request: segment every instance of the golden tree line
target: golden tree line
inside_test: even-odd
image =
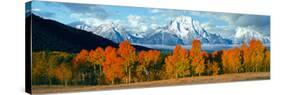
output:
[[[189,76],[213,75],[216,75],[225,73],[229,73],[252,72],[265,72],[270,71],[270,51],[264,46],[262,42],[258,40],[252,39],[249,43],[249,44],[244,43],[239,47],[230,48],[226,50],[219,51],[215,51],[212,53],[208,53],[204,51],[201,50],[201,44],[199,40],[194,40],[192,43],[192,47],[189,51],[183,48],[179,45],[176,45],[176,46],[173,51],[173,54],[166,57],[165,60],[166,71],[169,78],[179,78]]]
[[[227,73],[254,72],[270,71],[270,51],[265,47],[261,41],[253,39],[248,44],[244,43],[242,46],[220,51],[216,51],[209,53],[201,50],[201,44],[200,40],[193,40],[191,49],[187,50],[180,45],[176,45],[172,53],[161,53],[157,50],[137,51],[127,40],[120,43],[118,48],[116,48],[109,46],[104,49],[99,47],[93,50],[82,50],[77,54],[71,54],[63,52],[52,52],[48,51],[36,52],[32,54],[32,83],[35,85],[49,84],[50,85],[62,84],[67,85],[98,85],[122,83],[128,84],[134,82],[150,81],[174,78],[179,78],[196,76],[215,75]]]

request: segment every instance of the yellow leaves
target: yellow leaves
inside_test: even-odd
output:
[[[265,56],[263,64],[263,71],[270,71],[270,51],[268,50],[265,51]]]
[[[126,81],[128,83],[130,83],[131,71],[132,66],[135,62],[137,57],[136,54],[135,48],[132,46],[131,45],[129,41],[127,40],[124,41],[119,44],[119,46],[118,51],[117,51],[120,56],[124,62],[123,63],[124,69],[125,67],[125,72],[127,76]]]
[[[138,60],[140,63],[142,65],[146,67],[153,63],[155,63],[159,61],[160,57],[160,51],[154,50],[150,50],[148,51],[140,51],[138,58]]]
[[[263,71],[263,70],[267,71],[269,70],[269,66],[263,66],[263,61],[267,59],[267,55],[265,54],[270,54],[268,50],[266,48],[261,41],[254,39],[253,39],[249,42],[249,46],[245,45],[247,44],[241,46],[243,53],[244,64],[243,65],[246,70],[244,71],[251,72]],[[266,63],[270,64],[270,63],[268,60]]]
[[[190,67],[189,64],[190,64],[189,61],[188,55],[189,56],[187,51],[179,45],[175,45],[177,46],[175,47],[172,55],[166,57],[165,59],[166,71],[169,76],[173,78],[183,77],[189,74],[190,73],[189,68]]]
[[[196,39],[192,41],[192,46],[190,50],[190,55],[192,62],[191,60],[192,70],[193,71],[200,76],[204,71],[205,67],[205,61],[203,57],[203,56],[207,56],[207,53],[205,52],[201,53],[201,44],[200,40],[196,40]]]
[[[265,69],[270,67],[264,66],[263,67],[264,60],[268,59],[266,54],[270,55],[269,54],[269,52],[260,40],[252,39],[251,41],[250,39],[249,45],[245,44],[245,43],[241,45],[240,49],[238,48],[233,48],[226,50],[224,50],[222,57],[223,68],[225,73],[229,73],[244,72],[254,72],[263,71],[267,71],[267,69]],[[269,64],[268,60],[267,62],[265,62]],[[242,71],[239,71],[240,70]]]
[[[200,56],[201,52],[201,44],[200,40],[199,40],[196,39],[192,41],[192,46],[190,50],[190,55],[193,56]]]
[[[223,69],[225,73],[238,73],[241,65],[242,64],[241,61],[241,53],[239,48],[230,48],[232,49],[226,50],[224,51],[222,57]]]
[[[165,59],[165,66],[166,70],[167,74],[166,72],[167,76],[174,78],[175,76],[174,77],[175,72],[175,68],[176,70],[173,58],[173,56],[167,56]]]
[[[214,62],[211,66],[212,71],[213,75],[218,75],[219,71],[219,67],[217,62]]]
[[[68,66],[64,63],[63,62],[60,66],[59,64],[59,68],[58,66],[54,71],[57,78],[62,81],[70,80],[72,77],[72,73]]]
[[[96,48],[98,49],[92,50],[89,52],[89,60],[93,65],[96,64],[100,64],[100,65],[104,62],[105,58],[104,51],[101,47]]]
[[[141,51],[137,52],[135,48],[127,40],[119,44],[119,48],[108,46],[104,49],[99,47],[90,51],[83,49],[77,54],[70,54],[63,52],[58,52],[54,51],[50,52],[36,52],[32,53],[32,81],[36,84],[51,84],[52,80],[58,79],[59,80],[67,85],[67,80],[73,84],[79,83],[83,84],[88,83],[88,79],[96,80],[90,82],[90,83],[99,85],[112,82],[110,83],[114,84],[114,82],[125,83],[156,80],[170,78],[178,78],[194,76],[209,75],[217,75],[223,73],[253,72],[262,71],[270,71],[270,51],[258,40],[252,39],[249,44],[242,44],[240,48],[231,48],[227,50],[217,51],[210,53],[201,50],[201,44],[200,40],[193,40],[190,51],[187,50],[180,45],[176,45],[174,49],[171,53],[166,55],[158,50]],[[99,66],[99,72],[97,72],[96,66]],[[132,81],[130,81],[130,76],[132,72]]]
[[[131,66],[130,65],[132,62],[136,60],[136,52],[134,47],[132,46],[131,45],[129,41],[127,40],[124,41],[119,44],[118,52],[117,50],[118,53],[121,57],[122,58],[124,59],[125,63],[124,62],[125,67]]]
[[[155,64],[160,61],[160,51],[156,50],[151,50],[147,51],[140,51],[138,55],[138,59],[137,59],[139,64],[137,64],[136,73],[139,78],[140,76],[139,81],[146,80],[150,80],[151,78],[152,73],[153,75],[153,71],[155,71],[155,67],[154,69]]]
[[[69,55],[68,53],[62,52],[52,51],[54,52],[45,51],[41,51],[43,52],[33,52],[32,55],[32,77],[35,81],[37,83],[44,82],[44,80],[39,80],[42,78],[48,80],[48,83],[51,84],[51,80],[56,77],[57,72],[56,71],[57,65],[60,64],[66,60]]]
[[[196,74],[198,74],[200,77],[201,75],[204,71],[205,67],[204,60],[199,60],[199,61],[196,66],[195,70]]]

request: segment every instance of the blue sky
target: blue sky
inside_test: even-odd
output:
[[[229,38],[233,36],[237,30],[237,28],[246,28],[251,30],[256,31],[269,36],[270,32],[270,17],[268,16],[255,15],[235,14],[225,13],[205,12],[185,10],[158,9],[150,8],[128,7],[121,6],[117,6],[86,4],[63,3],[42,1],[33,1],[32,6],[32,12],[35,14],[47,19],[52,19],[65,24],[69,24],[75,22],[82,22],[92,26],[97,26],[106,23],[118,23],[125,26],[129,27],[133,29],[137,32],[146,32],[156,27],[162,27],[168,24],[172,20],[178,16],[187,16],[191,17],[195,20],[198,20],[201,24],[201,26],[209,32],[219,34],[226,38]]]

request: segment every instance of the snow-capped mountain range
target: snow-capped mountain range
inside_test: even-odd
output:
[[[270,43],[270,37],[264,35],[259,32],[256,31],[251,29],[245,28],[237,28],[236,31],[236,33],[233,40],[233,43],[239,43],[248,42],[252,39],[257,39],[263,42],[264,43]]]
[[[208,32],[202,27],[199,21],[195,20],[188,16],[179,16],[169,22],[167,25],[163,27],[159,27],[152,30],[149,30],[145,33],[140,33],[138,34],[131,31],[130,31],[120,24],[116,23],[108,23],[102,24],[96,27],[90,27],[90,26],[83,23],[84,24],[70,24],[70,26],[80,29],[88,31],[103,37],[111,40],[116,43],[122,42],[123,41],[127,39],[128,40],[133,43],[140,44],[151,44],[156,45],[154,44],[165,45],[176,45],[174,44],[190,45],[193,39],[198,39],[204,44],[224,44],[241,43],[246,41],[246,42],[253,38],[258,39],[259,39],[265,43],[266,43],[270,42],[269,37],[263,35],[258,32],[245,30],[237,31],[236,34],[233,39],[228,39],[224,38],[219,35]]]
[[[170,22],[167,26],[163,27],[160,27],[153,31],[150,35],[146,36],[145,40],[142,42],[140,43],[151,44],[156,44],[173,45],[177,44],[190,45],[193,39],[197,39],[201,40],[202,43],[209,44],[231,44],[231,41],[230,41],[219,36],[208,32],[203,28],[201,26],[199,22],[199,21],[194,20],[190,17],[184,16],[179,16]]]
[[[95,27],[89,25],[85,23],[81,22],[77,21],[79,22],[73,22],[69,24],[68,25],[78,29],[83,30],[90,31],[94,29]]]

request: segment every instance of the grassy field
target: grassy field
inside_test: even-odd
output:
[[[183,85],[195,84],[210,83],[230,82],[240,81],[253,80],[259,80],[270,79],[270,73],[268,72],[259,72],[257,73],[243,73],[231,74],[227,74],[215,76],[208,76],[194,77],[190,77],[177,79],[161,80],[157,81],[143,82],[127,84],[110,85],[98,86],[66,86],[68,87],[57,85],[59,86],[36,86],[32,86],[32,92],[33,94],[52,93],[66,92],[85,91],[105,90],[117,89],[132,88],[151,87],[164,86]]]

